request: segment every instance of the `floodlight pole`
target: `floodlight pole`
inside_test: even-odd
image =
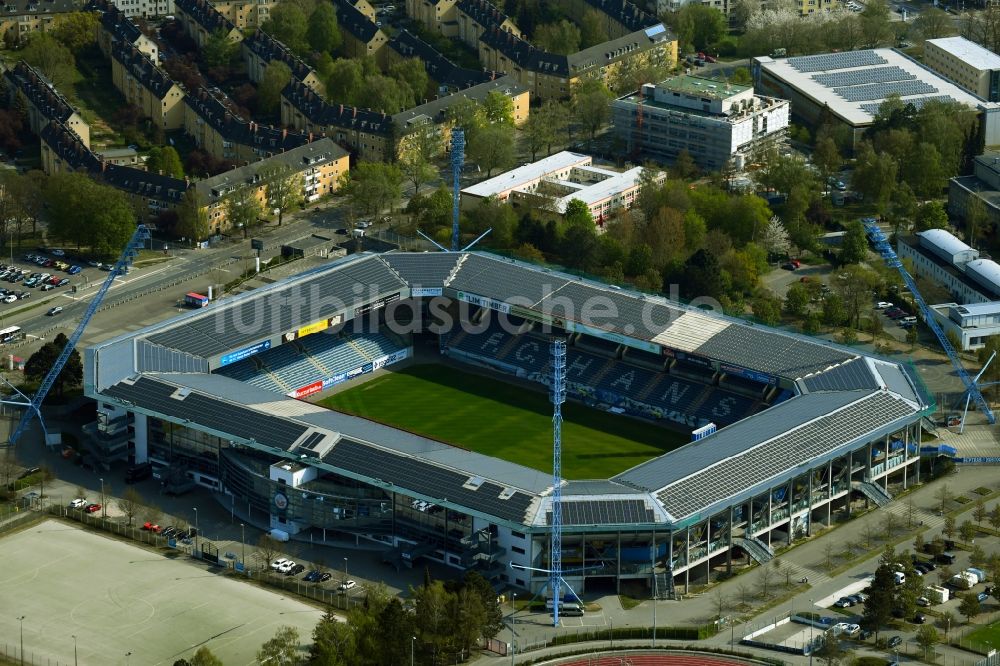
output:
[[[451,135],[451,153],[450,158],[453,180],[453,212],[451,246],[453,252],[459,250],[459,239],[460,195],[461,187],[460,183],[461,173],[464,162],[465,139],[463,130],[459,128],[453,128]]]
[[[550,399],[553,405],[553,484],[550,561],[550,590],[553,596],[553,626],[559,626],[559,609],[561,598],[562,570],[561,548],[562,526],[561,503],[561,428],[562,422],[561,405],[565,402],[566,354],[566,340],[554,339],[551,346],[552,371]]]

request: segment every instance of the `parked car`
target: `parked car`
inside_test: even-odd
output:
[[[880,301],[876,303],[876,309],[884,310],[887,309],[895,307],[891,302]]]
[[[980,592],[977,596],[979,602],[984,602],[988,599],[990,595],[985,592]]]
[[[55,316],[59,314],[64,310],[61,306],[56,306],[48,310],[47,315],[50,316]]]
[[[50,291],[55,289],[55,286],[51,284],[46,283],[46,284],[41,285],[40,290],[43,291]],[[60,310],[61,312],[61,307]]]
[[[95,513],[101,510],[102,505],[98,503],[93,503],[88,505],[85,509],[86,512],[91,513]]]
[[[81,498],[77,498],[70,502],[69,507],[73,509],[83,509],[87,507],[88,503],[86,499]]]
[[[161,531],[161,535],[167,538],[172,538],[174,534],[177,530],[174,526],[170,525],[165,528]]]
[[[289,576],[294,576],[300,573],[305,570],[305,566],[301,564],[296,564],[285,574]]]
[[[279,573],[286,574],[290,572],[297,564],[291,560],[287,560],[279,566],[277,570]]]
[[[49,252],[54,256],[58,257],[62,257],[65,256],[65,252],[61,249],[53,249]]]
[[[791,262],[787,262],[783,264],[782,263],[781,268],[787,270],[792,271],[796,270],[797,266],[793,263]]]
[[[923,607],[927,607],[931,605],[930,601],[927,597],[921,596],[916,601],[916,605]]]
[[[67,271],[67,273],[71,275],[75,275],[81,272],[82,268],[81,267],[77,265],[72,265]]]
[[[848,597],[842,597],[834,603],[834,607],[841,608],[846,608],[854,605]]]
[[[290,561],[286,558],[278,558],[271,563],[270,566],[271,569],[277,570],[288,561]]]
[[[60,278],[57,283],[56,286],[60,287],[69,285],[71,281],[67,278]]]
[[[924,624],[926,621],[926,616],[922,613],[917,612],[914,616],[913,623],[918,624]]]
[[[352,580],[345,580],[338,586],[338,590],[342,591],[346,591],[355,588],[357,585],[356,581]]]
[[[303,577],[303,581],[308,582],[317,582],[321,573],[317,570],[311,570]]]
[[[894,648],[899,646],[902,642],[902,638],[898,635],[894,635],[889,638],[886,645],[890,648]]]
[[[323,572],[317,581],[321,583],[329,581],[332,577],[332,574],[328,572]]]

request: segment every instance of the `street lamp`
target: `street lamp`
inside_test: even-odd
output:
[[[610,651],[613,652],[614,648],[614,643],[613,622],[613,618],[609,618],[610,634]],[[555,601],[558,603],[558,600]]]
[[[104,479],[100,477],[101,489],[101,497],[102,501],[101,502],[102,518],[106,518],[106,501],[105,494]]]
[[[198,515],[198,508],[194,506],[195,526],[194,548],[196,552],[198,549],[198,535],[199,531],[198,524],[199,526]]]
[[[24,656],[23,633],[23,621],[26,616],[22,615],[18,619],[20,623],[20,662],[22,666],[23,666],[24,662]]]
[[[344,567],[344,581],[345,585],[348,579],[348,570],[347,566],[348,562],[347,556],[343,557]]]
[[[241,529],[241,536],[242,556],[241,563],[242,561],[245,570],[246,565],[245,562],[245,526],[242,522],[240,525]]]
[[[511,666],[514,666],[515,658],[515,635],[516,613],[516,592],[512,592],[511,633]]]
[[[410,666],[414,666],[414,646],[416,638],[415,636],[411,636],[411,653]]]
[[[74,641],[74,666],[78,666],[77,642],[77,638],[76,635],[72,635],[72,637]]]
[[[810,635],[809,652],[810,666],[812,665],[813,651],[813,625],[810,621]],[[813,602],[812,598],[809,599],[810,605],[810,610],[813,606]]]

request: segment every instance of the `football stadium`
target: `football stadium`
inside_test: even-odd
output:
[[[752,561],[767,562],[776,550],[865,502],[882,505],[919,476],[920,421],[933,407],[914,372],[903,365],[826,342],[768,328],[685,305],[482,252],[356,254],[85,349],[85,393],[98,402],[98,420],[86,428],[88,454],[103,466],[149,462],[167,493],[202,485],[248,522],[317,543],[381,545],[385,564],[405,568],[428,558],[461,570],[475,569],[499,586],[540,590],[548,562],[552,500],[552,408],[548,397],[553,339],[565,340],[567,403],[564,407],[562,504],[564,576],[577,592],[614,592],[626,584],[662,598]]]

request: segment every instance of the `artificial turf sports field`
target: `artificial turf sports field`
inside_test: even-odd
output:
[[[439,364],[420,364],[394,371],[320,401],[321,406],[366,418],[470,450],[549,472],[552,468],[552,409],[547,394]],[[689,436],[651,424],[568,402],[563,407],[562,477],[570,479],[606,478],[689,442]]]

